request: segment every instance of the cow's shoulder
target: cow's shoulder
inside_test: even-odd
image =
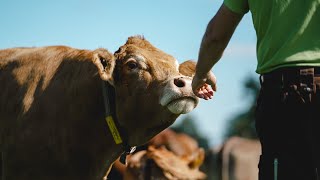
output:
[[[109,55],[108,51],[102,48],[95,50],[78,49],[66,46],[46,46],[44,47],[33,47],[27,48],[23,47],[0,50],[0,84],[2,85],[0,98],[2,106],[6,107],[11,110],[15,108],[15,111],[10,113],[6,112],[5,114],[23,114],[29,110],[32,104],[35,105],[37,100],[46,99],[57,95],[48,92],[54,92],[62,96],[64,93],[66,97],[69,97],[68,92],[72,93],[75,89],[79,89],[80,85],[84,85],[96,81],[92,81],[92,77],[98,77],[98,71],[92,60],[95,54],[99,54],[99,56],[105,56]],[[14,104],[20,104],[20,108],[13,107]]]

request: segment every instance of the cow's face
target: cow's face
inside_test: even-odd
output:
[[[191,84],[191,76],[194,69],[194,63],[187,62],[180,66],[174,58],[151,45],[148,41],[140,37],[130,37],[126,43],[115,53],[115,69],[114,67],[112,78],[106,79],[115,87],[116,93],[116,107],[119,123],[125,128],[129,135],[129,144],[134,145],[144,143],[167,127],[171,125],[180,114],[188,113],[197,106],[198,100],[192,91]]]

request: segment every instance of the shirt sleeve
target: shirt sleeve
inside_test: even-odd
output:
[[[249,10],[248,0],[224,0],[224,5],[226,6],[232,11],[239,14],[246,14]]]

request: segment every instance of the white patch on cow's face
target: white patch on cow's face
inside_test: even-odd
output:
[[[182,76],[183,82],[184,80],[184,85],[179,87],[174,83],[174,79],[168,81],[161,96],[160,97],[160,104],[163,106],[168,108],[172,113],[177,114],[185,114],[191,111],[197,106],[198,102],[198,98],[193,94],[191,86],[191,79],[190,77]]]
[[[195,103],[194,99],[184,98],[186,99],[182,99],[174,100],[167,105],[167,107],[172,113],[177,114],[183,114],[188,113],[194,109],[196,104]]]

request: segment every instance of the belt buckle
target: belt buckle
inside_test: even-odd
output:
[[[314,75],[315,69],[316,68],[311,67],[313,68],[304,68],[300,69],[300,73],[298,74],[303,75]]]

